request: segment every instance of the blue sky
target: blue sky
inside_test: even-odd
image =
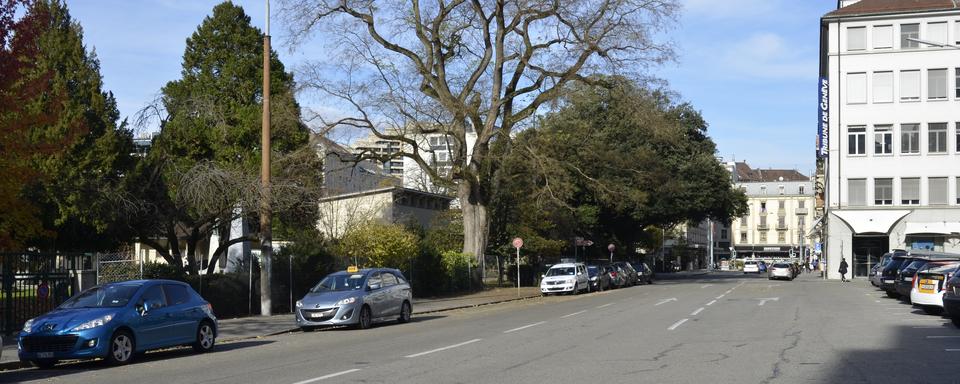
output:
[[[667,80],[671,88],[701,111],[710,125],[709,133],[718,144],[719,154],[726,159],[747,160],[753,167],[795,168],[808,175],[813,169],[816,131],[817,63],[819,17],[836,7],[836,0],[681,0],[685,7],[680,22],[668,35],[676,44],[679,56],[676,61],[654,69],[652,74]],[[154,98],[165,83],[178,78],[185,41],[220,0],[66,0],[72,15],[84,28],[84,42],[95,50],[100,60],[106,89],[115,93],[122,116],[131,117]],[[320,54],[319,49],[291,52],[283,44],[282,27],[274,17],[274,45],[286,66],[291,69],[312,55]],[[264,28],[263,0],[237,0],[251,17],[254,25]],[[319,109],[314,100],[301,99],[303,106]]]

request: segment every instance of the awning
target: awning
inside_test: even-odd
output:
[[[810,230],[804,235],[808,238],[810,238],[814,236],[815,232],[819,230],[818,226],[820,225],[822,221],[825,216],[820,216],[813,222],[810,228]]]
[[[831,213],[844,221],[852,230],[854,234],[888,234],[893,226],[898,221],[911,212],[908,210],[845,210],[843,211],[834,211]]]
[[[914,234],[936,234],[949,235],[952,231],[945,222],[907,222],[906,225],[905,234],[909,235]]]

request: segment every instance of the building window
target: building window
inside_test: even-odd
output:
[[[727,230],[725,229],[721,229],[720,234],[720,239],[726,239],[727,237]]]
[[[766,213],[766,202],[760,202],[760,212],[762,213]]]
[[[866,179],[848,179],[848,206],[866,206]]]
[[[920,71],[916,70],[910,70],[908,71],[901,71],[900,74],[901,78],[900,83],[900,88],[901,92],[900,97],[900,101],[918,101],[920,98]]]
[[[760,194],[762,195],[766,195],[767,193],[766,187],[767,186],[764,185],[760,186]]]
[[[928,123],[928,153],[947,153],[947,123]]]
[[[805,186],[801,185],[799,187],[799,194],[803,195],[805,192]],[[802,205],[801,206],[802,208]]]
[[[759,243],[766,243],[767,241],[767,232],[765,231],[761,231],[759,235]]]
[[[848,155],[865,155],[865,144],[866,128],[863,126],[852,126],[848,128]]]
[[[847,102],[849,104],[861,104],[866,103],[866,73],[847,73],[847,86],[846,90]]]
[[[784,195],[785,193],[785,186],[781,185],[779,185],[778,188],[779,195]]]
[[[955,21],[954,23],[955,31],[954,36],[955,44],[960,44],[960,21]]]
[[[900,24],[900,43],[901,49],[916,49],[920,47],[917,41],[910,39],[919,39],[919,24]]]
[[[866,27],[851,27],[847,29],[847,47],[848,51],[857,51],[866,49]]]
[[[919,124],[901,124],[901,153],[908,154],[919,153]]]
[[[805,217],[803,216],[799,216],[798,219],[798,226],[800,230],[804,230],[805,228]]]
[[[955,128],[955,140],[956,152],[960,154],[960,122],[957,122]],[[960,190],[958,190],[958,194],[960,194]]]
[[[956,204],[960,206],[960,177],[956,177],[955,182],[956,200]]]
[[[901,181],[901,205],[918,205],[920,201],[920,178],[903,178]]]
[[[874,205],[892,205],[893,200],[892,185],[892,179],[888,178],[882,179],[874,179],[875,186],[874,193]]]
[[[785,236],[785,232],[779,232],[778,235],[778,243],[780,244],[784,244],[786,243]]]
[[[928,69],[928,100],[943,100],[947,98],[947,69]]]
[[[960,99],[960,67],[956,68],[955,69],[955,97],[959,99]],[[958,25],[960,25],[960,22],[958,22]]]
[[[948,204],[948,178],[944,177],[932,177],[928,179],[928,205],[944,205]]]
[[[873,37],[873,49],[888,49],[893,47],[893,25],[884,25],[882,26],[874,26],[872,35]]]
[[[947,36],[948,32],[947,23],[945,22],[937,22],[935,23],[927,23],[926,27],[926,31],[925,40],[929,41],[943,44],[947,44],[949,40]]]
[[[874,127],[874,138],[875,143],[874,154],[892,154],[892,125],[878,125]]]
[[[740,242],[743,243],[747,242],[747,233],[745,232],[740,232]]]
[[[873,72],[873,102],[878,103],[889,103],[894,101],[893,72],[888,71],[884,72]]]
[[[781,210],[785,209],[785,202],[784,200],[780,200],[779,202],[778,200],[778,209]]]
[[[767,217],[766,215],[762,215],[761,217],[760,215],[760,221],[759,226],[762,227],[766,227],[767,225]]]
[[[805,207],[805,200],[799,200],[798,203],[798,208],[800,209],[804,209]],[[801,188],[802,190],[802,185]]]

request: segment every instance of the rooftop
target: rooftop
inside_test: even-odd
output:
[[[788,169],[753,169],[745,162],[737,162],[735,169],[738,182],[775,182],[782,181],[786,182],[793,181],[809,181],[809,178],[796,170]]]
[[[920,12],[931,11],[951,10],[960,9],[960,0],[861,0],[861,1],[833,11],[826,14],[825,18],[845,16],[855,16]]]

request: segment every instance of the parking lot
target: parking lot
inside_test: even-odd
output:
[[[410,324],[382,324],[368,330],[339,329],[308,333],[293,333],[223,344],[213,353],[198,356],[184,349],[150,354],[141,361],[122,367],[108,367],[96,362],[69,364],[50,371],[27,370],[0,373],[2,382],[44,382],[48,380],[76,383],[123,382],[156,383],[250,383],[378,382],[428,383],[465,382],[591,382],[601,377],[608,382],[730,383],[805,382],[952,382],[952,366],[960,354],[960,331],[946,318],[928,315],[885,295],[862,280],[846,283],[821,280],[807,273],[792,281],[770,281],[763,275],[719,272],[701,276],[670,276],[647,285],[581,295],[556,296],[415,316]]]

